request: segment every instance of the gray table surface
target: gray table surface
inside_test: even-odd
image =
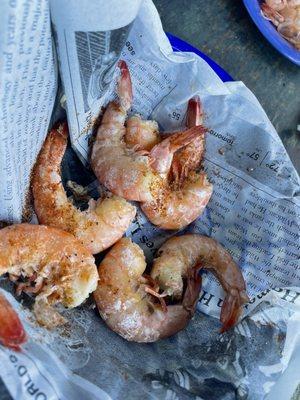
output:
[[[300,172],[300,132],[296,130],[300,122],[300,68],[295,65],[278,53],[261,34],[250,18],[241,1],[223,0],[214,1],[200,0],[154,0],[160,15],[165,30],[185,40],[208,55],[228,72],[234,79],[243,81],[250,90],[256,95],[281,138],[296,168]]]
[[[159,12],[165,30],[185,40],[208,55],[227,71],[234,79],[243,81],[253,92],[259,100],[278,132],[296,168],[300,172],[300,132],[296,130],[300,122],[300,68],[293,64],[278,53],[263,37],[250,19],[241,1],[223,0],[214,1],[200,0],[153,0]],[[0,380],[0,400],[10,400],[11,398]]]

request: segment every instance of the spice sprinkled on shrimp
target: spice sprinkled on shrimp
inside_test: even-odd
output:
[[[214,240],[200,235],[185,235],[169,239],[158,252],[158,256],[154,261],[151,276],[145,274],[146,264],[143,252],[137,244],[132,243],[129,238],[123,238],[113,246],[102,262],[99,267],[99,282],[94,297],[100,314],[110,328],[129,341],[144,342],[153,342],[170,336],[185,328],[195,312],[198,299],[201,288],[201,279],[198,275],[198,271],[203,268],[212,270],[219,280],[226,294],[221,313],[222,331],[230,328],[236,323],[242,311],[242,307],[248,300],[243,277],[238,267],[224,248]]]
[[[157,134],[157,125],[151,121],[143,122],[130,119],[126,129],[124,125],[132,99],[132,89],[129,71],[125,62],[121,61],[119,65],[121,73],[118,85],[119,103],[111,102],[106,109],[93,146],[91,158],[91,165],[99,181],[113,193],[126,199],[140,201],[143,210],[151,222],[165,229],[180,229],[195,220],[203,211],[212,194],[212,186],[208,181],[205,174],[194,171],[194,167],[188,168],[183,161],[185,173],[181,175],[183,182],[179,185],[170,185],[169,178],[173,159],[176,152],[200,139],[202,151],[203,136],[206,130],[202,125],[191,127],[183,132],[179,132],[159,141]]]
[[[62,123],[57,129],[53,129],[49,132],[41,151],[34,169],[32,183],[32,189],[34,200],[34,207],[40,223],[65,230],[75,235],[81,242],[85,246],[94,254],[98,253],[106,249],[120,239],[129,227],[135,216],[136,211],[135,207],[122,198],[115,196],[109,197],[96,201],[91,199],[87,210],[81,211],[74,206],[68,198],[61,181],[60,165],[67,146],[68,129],[66,123]]]
[[[56,326],[66,321],[51,306],[59,303],[68,308],[78,307],[97,287],[98,275],[93,256],[73,235],[58,229],[39,225],[20,224],[6,227],[0,230],[0,275],[7,274],[18,284],[18,294],[22,291],[36,294],[34,312],[39,323],[48,327]],[[26,281],[21,283],[16,282],[20,278]]]

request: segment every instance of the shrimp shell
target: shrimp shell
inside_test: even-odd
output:
[[[207,179],[206,175],[202,173],[190,173],[189,177],[184,182],[180,190],[168,190],[165,192],[161,191],[154,201],[141,203],[141,208],[147,217],[154,225],[158,226],[162,229],[173,230],[177,230],[188,225],[202,214],[211,196],[213,188]]]
[[[140,247],[128,238],[123,238],[113,246],[100,265],[98,270],[99,274],[99,282],[94,297],[100,314],[109,327],[127,340],[139,342],[152,342],[172,335],[178,332],[186,326],[194,314],[201,287],[201,279],[198,275],[198,271],[203,268],[212,270],[220,282],[226,294],[221,313],[222,331],[230,328],[236,323],[242,311],[243,304],[248,301],[244,280],[239,268],[225,249],[213,239],[199,235],[184,235],[169,239],[160,249],[154,262],[150,277],[144,274],[146,267],[145,257]],[[166,306],[164,300],[174,303]],[[161,304],[157,303],[158,298]]]
[[[186,275],[190,268],[196,265],[200,265],[202,269],[210,270],[215,275],[222,286],[226,294],[221,311],[221,321],[223,325],[222,331],[224,331],[233,326],[242,312],[242,307],[249,299],[246,293],[246,285],[241,271],[228,252],[217,242],[213,239],[208,237],[196,234],[186,234],[181,236],[173,237],[160,247],[158,254],[158,258],[155,259],[151,273],[151,277],[158,282],[161,289],[169,295],[175,298],[182,298],[184,283],[183,279]]]
[[[142,342],[153,342],[172,335],[184,328],[192,317],[195,311],[201,285],[201,281],[192,274],[189,278],[186,291],[180,304],[169,305],[164,309],[149,292],[156,292],[148,288],[152,285],[143,274],[146,268],[146,262],[143,252],[140,247],[128,238],[123,238],[113,246],[99,266],[99,283],[94,296],[100,315],[111,329],[129,341]]]
[[[68,129],[66,122],[57,128],[50,131],[43,146],[34,169],[32,181],[32,189],[34,200],[34,207],[40,223],[65,230],[75,235],[81,242],[85,246],[94,254],[98,253],[109,247],[122,237],[130,225],[136,214],[136,210],[134,206],[127,202],[122,198],[114,196],[96,201],[90,199],[89,208],[85,211],[81,211],[74,206],[68,199],[61,181],[60,165],[67,146]]]
[[[125,127],[127,112],[130,107],[132,99],[132,86],[129,71],[125,63],[121,62],[121,76],[118,83],[119,103],[110,102],[104,114],[93,147],[91,157],[91,163],[94,173],[102,184],[113,193],[126,199],[141,202],[141,206],[148,219],[153,223],[164,229],[181,229],[196,219],[202,212],[211,197],[212,187],[204,174],[193,170],[197,167],[201,160],[203,149],[203,137],[207,129],[202,126],[193,126],[183,132],[178,132],[153,145],[159,138],[156,131],[156,124],[152,121],[142,121],[137,117],[133,120],[129,118],[129,125]],[[171,171],[172,162],[175,154],[183,148],[190,146],[188,150],[181,153],[182,159],[177,164],[180,176],[184,181],[177,185],[171,185],[168,178]],[[191,101],[191,107],[194,111],[192,121],[188,120],[188,124],[197,123],[201,117],[201,110],[196,101]],[[199,155],[195,157],[191,156],[195,149],[199,150]]]
[[[158,126],[155,121],[147,120],[142,120],[140,116],[136,115],[128,119],[127,124],[127,128],[125,136],[125,141],[128,147],[132,147],[136,150],[141,150],[150,151],[154,146],[160,142],[160,136],[158,132]]]
[[[72,235],[56,228],[39,225],[19,224],[6,227],[0,230],[0,276],[6,273],[11,274],[15,277],[21,277],[28,280],[32,283],[41,281],[35,303],[34,310],[38,321],[42,324],[51,327],[62,322],[62,317],[51,309],[51,305],[59,303],[68,308],[78,307],[97,287],[98,275],[96,266],[93,257],[87,249]]]

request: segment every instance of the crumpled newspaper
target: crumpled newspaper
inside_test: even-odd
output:
[[[186,230],[213,236],[226,247],[241,267],[252,300],[245,310],[247,316],[233,331],[220,335],[218,318],[223,294],[218,282],[209,275],[205,276],[197,314],[187,329],[170,339],[147,345],[128,343],[109,330],[89,303],[65,314],[71,324],[63,331],[46,332],[36,325],[30,312],[18,307],[31,338],[23,353],[17,354],[0,347],[0,374],[14,398],[62,399],[123,399],[156,398],[163,399],[290,399],[300,381],[294,369],[299,361],[299,305],[300,299],[299,178],[275,130],[254,95],[240,82],[223,82],[202,59],[192,53],[174,53],[163,31],[157,11],[150,0],[143,1],[136,19],[139,2],[125,2],[121,12],[104,14],[102,1],[51,1],[51,13],[58,63],[63,85],[58,86],[57,107],[52,110],[57,79],[52,52],[48,1],[15,1],[3,2],[0,29],[8,40],[0,43],[3,60],[1,71],[2,94],[0,163],[6,173],[0,177],[0,213],[3,220],[18,221],[22,214],[30,170],[46,133],[51,115],[51,123],[65,115],[59,103],[64,92],[73,150],[69,148],[63,162],[64,181],[72,180],[86,187],[89,193],[97,198],[100,190],[93,174],[81,164],[86,164],[91,128],[102,106],[114,96],[115,66],[119,56],[126,60],[131,72],[134,89],[133,111],[157,120],[162,130],[172,131],[182,126],[188,99],[197,93],[201,97],[206,115],[205,123],[209,129],[206,142],[205,169],[214,187],[214,194],[203,215]],[[143,248],[149,262],[162,242],[175,233],[162,231],[151,225],[139,211],[135,222],[127,233]],[[12,287],[3,280],[0,285],[11,291]],[[108,25],[103,25],[108,14],[112,16]],[[15,178],[19,186],[12,186]]]

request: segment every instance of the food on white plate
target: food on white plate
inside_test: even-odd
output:
[[[22,345],[26,342],[27,338],[26,333],[17,313],[5,297],[5,296],[0,293],[0,344],[1,344],[11,349],[16,351],[20,351]]]
[[[98,274],[94,259],[90,252],[71,234],[55,228],[40,225],[24,224],[18,224],[9,226],[0,230],[0,275],[9,274],[9,278],[17,284],[17,293],[25,292],[36,294],[33,310],[37,320],[42,325],[51,328],[64,323],[64,318],[52,307],[59,303],[68,308],[74,308],[83,303],[92,292],[97,288]],[[4,319],[0,318],[0,326]]]
[[[125,128],[126,117],[132,101],[132,88],[129,70],[125,62],[121,60],[119,64],[121,74],[118,84],[119,103],[110,102],[104,114],[92,149],[91,160],[91,165],[99,181],[113,193],[127,199],[141,202],[141,208],[152,223],[164,229],[179,229],[185,227],[201,215],[212,194],[212,185],[208,182],[206,174],[198,171],[198,164],[201,160],[204,146],[204,135],[207,129],[201,125],[191,127],[184,131],[173,134],[163,139],[157,132],[157,123],[140,121],[138,116],[128,120],[127,128]],[[189,119],[189,125],[201,122],[196,99],[196,107],[191,103],[191,110],[195,115]],[[175,153],[184,148],[187,149],[174,158]],[[192,156],[194,151],[199,152],[195,160]]]
[[[198,273],[201,269],[207,269],[213,272],[221,284],[226,294],[221,310],[222,331],[229,329],[236,323],[242,312],[242,307],[248,300],[245,283],[241,271],[230,255],[221,245],[211,238],[195,234],[187,234],[169,239],[159,250],[149,276],[145,274],[146,262],[142,249],[128,238],[123,238],[113,246],[99,266],[99,281],[94,296],[100,315],[111,329],[129,341],[142,342],[153,342],[170,336],[185,328],[195,312],[198,299],[201,288],[201,278]]]
[[[108,248],[121,238],[129,227],[135,216],[136,212],[136,208],[121,197],[113,196],[97,200],[91,199],[87,210],[81,211],[75,207],[67,197],[65,190],[61,181],[61,162],[67,146],[68,128],[66,123],[62,123],[58,127],[51,130],[47,136],[39,155],[33,172],[32,183],[32,190],[34,201],[34,206],[38,219],[40,223],[62,229],[75,235],[81,243],[89,249],[94,254],[98,253]]]
[[[276,26],[279,33],[288,41],[294,45],[296,49],[300,50],[300,0],[265,0],[261,5],[262,12],[265,18],[269,20]]]

